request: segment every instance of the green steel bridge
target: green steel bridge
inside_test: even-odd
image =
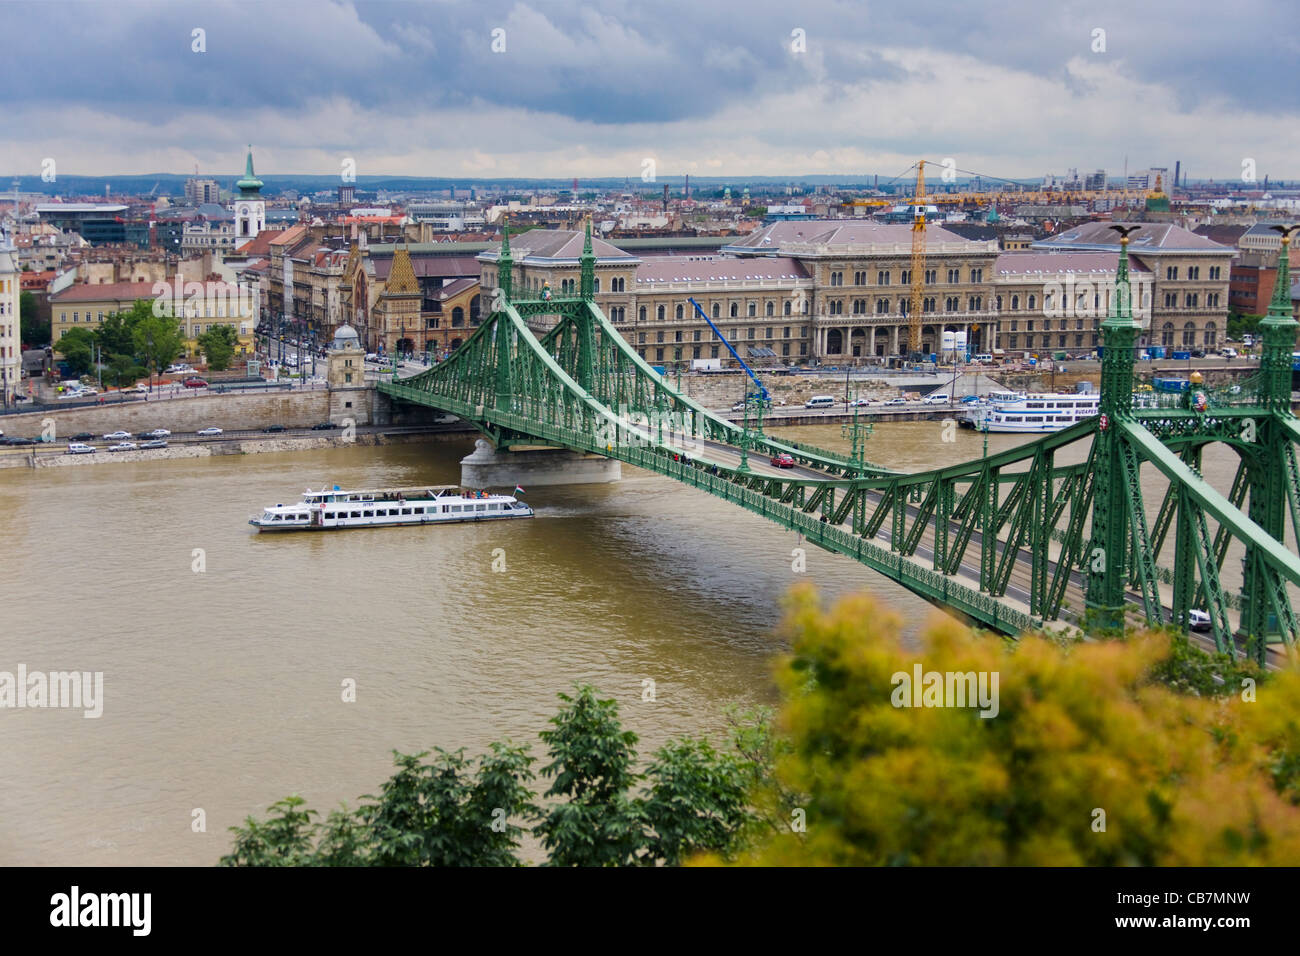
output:
[[[1100,415],[1012,450],[920,473],[902,473],[850,456],[773,438],[754,428],[721,419],[676,389],[626,342],[594,302],[594,260],[588,223],[576,296],[513,299],[513,262],[506,231],[489,315],[452,357],[425,372],[378,385],[390,398],[454,413],[474,425],[497,447],[553,447],[601,455],[683,482],[796,531],[821,548],[849,556],[929,600],[1009,635],[1059,622],[1066,628],[1160,624],[1190,628],[1192,609],[1207,612],[1216,649],[1260,661],[1293,649],[1299,627],[1289,591],[1300,586],[1300,559],[1286,546],[1286,524],[1300,540],[1300,421],[1291,412],[1291,375],[1297,325],[1291,314],[1286,233],[1271,310],[1261,323],[1263,354],[1258,374],[1237,385],[1172,394],[1134,393],[1134,353],[1140,326],[1133,318],[1129,292],[1127,227],[1115,227],[1121,234],[1116,295],[1103,329]],[[1240,464],[1226,496],[1201,477],[1202,451],[1213,441],[1230,447]],[[1241,558],[1240,589],[1226,589],[1221,574],[1230,549]],[[1144,490],[1144,474],[1164,476],[1159,508]],[[792,470],[769,467],[769,457],[783,452],[795,458]],[[536,335],[528,321],[548,329]]]

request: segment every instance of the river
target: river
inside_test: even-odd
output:
[[[826,598],[868,587],[899,612],[912,639],[934,608],[846,558],[808,547],[806,575],[791,571],[796,535],[709,495],[630,468],[618,484],[529,488],[537,519],[433,528],[353,530],[338,534],[256,535],[245,520],[264,504],[295,500],[306,486],[456,483],[469,441],[0,472],[0,671],[103,671],[103,716],[90,720],[74,709],[0,710],[7,783],[0,790],[0,863],[12,865],[210,865],[230,849],[229,827],[292,792],[321,812],[375,790],[391,770],[391,752],[464,747],[475,754],[502,737],[534,743],[556,708],[556,693],[585,680],[619,701],[625,724],[640,735],[643,757],[675,734],[721,734],[727,703],[748,707],[775,703],[770,667],[784,644],[775,631],[785,590],[801,576],[813,580]],[[938,421],[880,425],[869,441],[868,459],[910,471],[978,457],[982,438],[964,430],[945,443]],[[838,425],[780,430],[782,438],[847,449]],[[1231,464],[1207,457],[1206,473],[1222,489],[1231,483]],[[990,452],[1020,444],[1025,437],[993,435]],[[645,680],[654,680],[654,701],[642,700]],[[344,702],[345,682],[355,682],[355,701]]]

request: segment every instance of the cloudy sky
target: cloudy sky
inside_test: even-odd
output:
[[[1246,159],[1275,179],[1300,178],[1300,33],[1294,6],[1282,0],[1133,0],[868,3],[836,0],[718,2],[714,0],[407,0],[403,2],[135,2],[0,1],[6,122],[0,125],[0,175],[39,174],[43,158],[54,158],[61,173],[106,174],[201,171],[224,176],[242,170],[244,143],[253,142],[259,173],[333,173],[350,157],[360,175],[640,177],[651,159],[658,175],[897,175],[918,159],[954,159],[959,168],[1010,178],[1104,168],[1113,173],[1182,162],[1194,178],[1238,179]]]

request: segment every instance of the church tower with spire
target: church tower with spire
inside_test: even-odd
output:
[[[239,191],[235,202],[236,248],[254,238],[265,229],[265,203],[259,193],[264,183],[255,176],[250,144],[248,151],[244,176],[234,184]]]

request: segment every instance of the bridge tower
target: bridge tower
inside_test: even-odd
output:
[[[584,390],[590,392],[593,387],[594,353],[594,319],[591,313],[594,299],[595,257],[593,252],[590,216],[586,220],[583,250],[580,257],[580,274],[579,293],[584,305],[579,311],[575,320],[578,347],[577,380]]]
[[[1249,495],[1248,516],[1275,540],[1284,541],[1288,495],[1286,482],[1297,475],[1293,439],[1285,431],[1281,421],[1291,416],[1292,370],[1297,328],[1290,303],[1289,246],[1295,227],[1272,227],[1282,234],[1275,288],[1267,316],[1259,323],[1263,341],[1260,370],[1260,403],[1270,412],[1269,416],[1245,421],[1242,437],[1254,442],[1254,449],[1241,451],[1245,460]],[[1247,546],[1243,570],[1241,633],[1260,642],[1254,650],[1256,657],[1262,656],[1263,642],[1278,639],[1281,628],[1273,608],[1263,556],[1255,547]]]
[[[1086,604],[1101,627],[1120,627],[1123,623],[1131,520],[1124,456],[1125,447],[1117,422],[1131,416],[1135,342],[1141,326],[1133,318],[1128,259],[1129,234],[1140,227],[1112,226],[1121,236],[1115,291],[1109,316],[1101,324],[1103,347],[1099,426],[1096,440],[1091,544],[1085,566],[1087,570]]]
[[[495,408],[508,411],[512,407],[513,393],[510,364],[512,328],[505,315],[504,311],[511,298],[513,281],[513,262],[509,241],[509,223],[507,217],[503,226],[503,239],[501,252],[498,259],[497,282],[500,293],[499,299],[492,304],[492,309],[495,314],[495,344],[497,360],[495,364]]]

